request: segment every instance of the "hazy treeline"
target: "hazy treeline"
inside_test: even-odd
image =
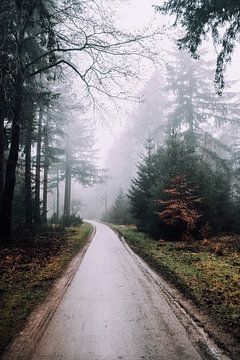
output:
[[[117,102],[133,97],[127,90],[136,85],[141,71],[141,60],[144,60],[143,69],[149,69],[146,65],[160,58],[158,45],[166,30],[153,23],[139,31],[129,32],[115,26],[119,22],[117,18],[117,2],[95,0],[85,1],[63,0],[12,1],[2,0],[0,4],[0,239],[10,242],[13,228],[21,228],[31,232],[38,230],[47,223],[49,191],[56,191],[55,213],[52,220],[59,221],[60,213],[60,182],[64,181],[64,191],[63,222],[71,217],[72,179],[86,185],[105,182],[106,172],[96,166],[96,154],[94,148],[94,129],[91,110],[103,114],[109,98],[113,103],[114,109],[118,109]],[[217,175],[228,183],[231,209],[237,208],[238,186],[238,124],[239,108],[237,94],[227,89],[223,75],[226,65],[232,54],[238,29],[234,27],[238,22],[239,5],[231,1],[219,6],[213,17],[204,17],[207,26],[214,26],[214,42],[222,46],[215,71],[215,82],[220,93],[225,84],[224,96],[218,98],[212,85],[211,64],[205,61],[194,61],[184,52],[179,53],[174,50],[167,55],[166,72],[161,68],[160,73],[155,73],[147,85],[145,101],[136,113],[117,144],[121,151],[113,151],[119,156],[116,162],[113,154],[111,163],[115,161],[115,169],[109,177],[121,179],[117,185],[109,179],[105,187],[104,201],[108,212],[107,195],[113,187],[127,189],[130,179],[136,175],[136,164],[142,149],[144,138],[153,138],[157,152],[160,148],[167,150],[166,139],[176,134],[181,142]],[[178,14],[178,1],[165,1],[164,7],[156,7],[161,12],[179,15],[178,20],[193,39],[184,38],[179,41],[195,56],[205,30],[204,26],[198,28],[197,38],[191,32],[192,27],[184,9],[188,9],[189,1],[182,2],[180,14]],[[184,174],[176,173],[176,181],[188,181]],[[222,34],[218,29],[221,24],[226,25],[226,32]],[[153,201],[163,206],[162,199],[154,196]],[[165,190],[170,192],[172,184],[167,184]],[[205,14],[204,9],[197,7],[196,11]],[[206,194],[201,201],[206,201]],[[164,216],[160,209],[159,216]],[[228,136],[223,135],[222,128]]]
[[[239,231],[239,212],[240,208],[239,195],[239,137],[240,105],[238,92],[233,90],[237,82],[231,82],[225,86],[224,95],[220,96],[216,95],[213,82],[214,64],[210,61],[205,59],[209,57],[207,53],[203,53],[200,60],[191,59],[189,53],[172,50],[169,56],[169,62],[165,72],[160,75],[156,73],[149,81],[146,87],[146,96],[135,115],[136,119],[133,123],[130,133],[124,132],[121,139],[125,146],[125,156],[119,164],[119,171],[115,168],[115,174],[126,168],[125,164],[131,163],[129,175],[133,180],[119,186],[125,186],[125,206],[131,215],[128,219],[124,219],[124,223],[135,223],[140,229],[157,237],[169,235],[174,237],[194,233],[198,236],[204,236],[204,232]],[[117,217],[117,210],[119,201],[120,192],[108,216],[109,220],[115,219],[117,223],[121,222]],[[133,152],[133,142],[138,145]],[[123,204],[119,208],[120,215]],[[126,155],[131,153],[132,157]]]

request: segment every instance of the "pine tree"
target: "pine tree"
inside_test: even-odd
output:
[[[12,88],[10,102],[12,109],[11,115],[9,119],[11,123],[11,138],[5,172],[5,180],[1,206],[1,223],[0,227],[1,233],[1,237],[8,242],[11,237],[12,210],[14,189],[16,180],[16,173],[19,151],[21,128],[23,125],[23,113],[24,91],[26,77],[26,63],[30,61],[41,53],[47,46],[44,49],[43,38],[45,42],[50,38],[50,34],[54,26],[51,19],[47,4],[43,1],[34,2],[30,1],[18,2],[10,2],[7,6],[5,0],[1,4],[1,17],[8,19],[8,24],[4,38],[1,38],[1,45],[3,45],[3,51],[9,59],[9,62],[3,59],[4,63],[4,68],[3,78],[11,79],[10,84]],[[38,36],[34,35],[41,33],[42,37],[41,42]],[[6,93],[8,85],[3,89]]]
[[[130,212],[129,201],[127,197],[124,193],[122,189],[120,189],[116,197],[112,207],[109,212],[109,213],[104,215],[104,220],[115,224],[125,225],[133,223],[132,222],[132,218],[130,214]]]
[[[105,10],[94,1],[82,2],[70,0],[66,2],[53,0],[54,1],[38,0],[10,1],[2,0],[0,4],[0,75],[1,79],[0,90],[0,110],[4,109],[0,116],[0,206],[1,210],[0,237],[8,243],[11,238],[12,208],[22,131],[24,127],[23,115],[24,107],[24,92],[26,83],[30,77],[36,84],[41,77],[48,81],[60,79],[63,70],[67,67],[76,74],[81,82],[82,99],[88,96],[88,101],[96,108],[96,94],[112,98],[127,98],[122,89],[123,83],[119,78],[120,74],[127,79],[137,74],[135,64],[143,55],[143,46],[153,34],[147,33],[138,36],[114,28],[112,21],[105,16]],[[35,221],[39,223],[39,170],[36,175],[37,181],[35,201]],[[9,127],[9,143],[5,150],[6,137],[4,131],[6,122]],[[150,46],[146,53],[151,52]]]
[[[176,238],[176,231],[184,233],[189,237],[194,229],[194,235],[200,236],[201,231],[201,227],[209,223],[213,232],[230,231],[234,225],[234,215],[232,211],[230,178],[226,172],[221,168],[217,168],[213,169],[209,164],[205,162],[201,154],[197,153],[193,147],[189,147],[189,143],[182,140],[177,134],[173,133],[169,137],[164,147],[159,149],[151,154],[151,173],[146,165],[148,156],[143,159],[143,163],[139,166],[137,176],[133,181],[133,185],[129,192],[131,209],[137,225],[139,229],[157,238],[172,235],[172,239]],[[166,223],[175,225],[166,227]]]
[[[153,141],[150,136],[146,141],[145,147],[146,155],[142,158],[142,162],[138,165],[136,177],[132,180],[132,184],[129,193],[131,212],[138,228],[142,231],[146,230],[149,225],[149,211],[151,204],[152,195],[151,190],[154,185],[156,180],[155,173],[156,168],[155,165],[155,157],[153,153],[154,149],[154,145]]]
[[[64,171],[63,177],[65,180],[64,209],[64,217],[69,217],[71,210],[71,197],[72,179],[74,179],[82,185],[92,185],[103,181],[101,170],[95,165],[96,155],[96,151],[94,148],[94,129],[88,121],[83,118],[81,122],[74,122],[69,124],[65,131],[65,148]]]
[[[225,0],[197,1],[193,2],[192,0],[165,0],[163,5],[155,7],[158,10],[166,14],[176,15],[176,20],[175,25],[180,23],[186,32],[178,41],[179,48],[188,49],[193,56],[193,57],[197,58],[197,50],[201,45],[203,40],[207,39],[207,35],[210,31],[214,43],[217,47],[222,46],[217,56],[217,61],[215,75],[215,80],[218,92],[221,93],[225,84],[224,81],[224,72],[228,63],[230,63],[231,57],[235,49],[235,45],[238,40],[239,34],[240,12],[240,6],[238,1],[234,0]]]
[[[173,55],[174,62],[173,66],[169,66],[168,77],[167,75],[168,83],[167,89],[172,93],[171,109],[169,113],[169,125],[170,129],[182,133],[191,146],[197,146],[201,151],[205,150],[205,154],[208,158],[217,159],[216,155],[222,152],[229,150],[226,145],[218,140],[213,134],[216,132],[215,127],[227,123],[240,123],[239,112],[240,105],[235,93],[226,90],[225,95],[221,97],[215,94],[213,86],[211,82],[212,74],[212,70],[211,61],[206,61],[202,59],[197,61],[191,58],[189,53],[176,51]],[[220,150],[217,153],[215,149]]]

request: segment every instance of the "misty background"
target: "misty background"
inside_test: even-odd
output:
[[[97,102],[102,104],[98,107],[88,110],[81,108],[81,102],[79,98],[79,82],[77,77],[71,77],[71,93],[69,93],[69,81],[61,91],[67,99],[71,98],[77,109],[73,111],[76,119],[84,119],[84,122],[91,122],[91,135],[95,151],[95,164],[100,168],[104,169],[106,176],[106,180],[103,184],[83,185],[77,180],[73,178],[72,187],[72,200],[71,211],[86,219],[100,219],[110,211],[119,192],[123,191],[126,195],[131,185],[131,181],[136,175],[137,165],[146,151],[144,147],[146,139],[150,136],[154,139],[156,146],[162,146],[171,128],[170,121],[174,89],[169,89],[169,76],[179,58],[185,57],[187,67],[187,61],[196,69],[201,66],[201,61],[208,62],[207,66],[210,71],[208,81],[209,91],[214,94],[214,75],[216,51],[210,39],[204,43],[200,60],[193,60],[187,52],[183,54],[176,45],[176,41],[182,33],[181,29],[172,29],[173,18],[167,16],[163,16],[155,12],[153,5],[161,4],[161,1],[141,0],[142,1],[128,0],[118,3],[117,11],[115,6],[110,8],[114,13],[114,22],[121,28],[128,31],[136,30],[140,31],[146,27],[161,27],[163,31],[158,44],[156,44],[158,56],[154,58],[154,62],[144,61],[139,65],[140,69],[138,77],[123,85],[124,91],[128,93],[128,97],[123,100],[119,99],[109,99],[98,97]],[[232,62],[228,67],[225,75],[227,85],[222,96],[219,96],[219,102],[226,101],[229,92],[235,92],[239,97],[239,60],[240,50],[238,45],[233,55]],[[210,121],[208,125],[208,131],[215,137],[227,145],[236,145],[231,135],[232,129],[231,124],[219,126]],[[48,218],[56,212],[56,188],[49,191]],[[60,213],[63,213],[64,193],[64,184],[63,180],[60,184]],[[225,152],[224,157],[230,157]],[[240,132],[235,129],[235,134]]]

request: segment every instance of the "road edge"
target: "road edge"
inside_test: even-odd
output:
[[[30,315],[25,326],[19,334],[17,334],[6,350],[2,357],[2,360],[30,360],[36,347],[43,335],[49,323],[57,309],[61,301],[72,281],[96,233],[96,228],[91,222],[92,230],[84,247],[80,251],[71,261],[64,272],[64,273],[53,285],[46,299],[40,304],[37,307]]]
[[[160,273],[156,272],[146,261],[133,250],[124,237],[117,229],[111,227],[111,225],[105,223],[112,231],[116,233],[119,239],[128,252],[135,260],[145,275],[151,280],[162,294],[174,313],[175,315],[182,324],[187,332],[189,339],[203,357],[203,359],[218,360],[232,360],[236,359],[231,350],[224,344],[220,340],[217,335],[207,328],[206,330],[206,324],[202,316],[197,316],[200,314],[200,310],[175,287],[163,278]]]

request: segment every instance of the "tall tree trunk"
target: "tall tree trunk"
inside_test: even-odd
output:
[[[1,238],[3,238],[6,242],[10,242],[11,238],[12,213],[12,209],[14,190],[16,178],[16,170],[18,159],[19,148],[20,132],[20,127],[22,111],[22,104],[23,82],[22,72],[19,69],[19,73],[16,75],[15,86],[15,105],[13,111],[13,117],[11,133],[11,141],[9,154],[6,165],[5,184],[3,193],[1,222],[0,231]]]
[[[6,88],[5,79],[7,71],[6,67],[7,63],[6,49],[4,53],[4,46],[0,52],[1,75],[0,88],[0,218],[1,220],[2,201],[3,197],[4,183],[4,160],[5,142],[6,140],[4,130],[4,121],[6,114],[6,100],[5,96]],[[7,26],[9,19],[4,18],[4,22],[1,18],[0,27],[0,43],[3,44]],[[0,7],[0,13],[3,14],[6,9],[6,2],[1,2]]]
[[[71,195],[71,175],[70,166],[68,165],[66,165],[65,182],[65,189],[64,206],[64,215],[67,219],[70,215],[70,211]]]
[[[57,169],[57,199],[56,214],[56,219],[58,223],[59,220],[59,166]]]
[[[67,138],[66,153],[66,158],[65,177],[65,188],[64,207],[64,215],[67,219],[70,215],[71,195],[71,163],[70,148],[69,137]]]
[[[43,183],[43,211],[42,215],[43,223],[46,224],[47,222],[47,210],[48,186],[48,176],[49,166],[48,164],[44,164],[44,168]]]
[[[31,171],[31,147],[32,143],[31,139],[32,135],[32,125],[31,123],[27,125],[26,137],[25,142],[25,228],[31,230],[32,230],[33,213],[32,210],[32,192]]]
[[[48,186],[48,182],[49,162],[49,149],[48,130],[48,122],[46,118],[46,122],[44,128],[44,167],[43,186],[43,217],[42,215],[43,223],[46,224],[47,222],[47,206]]]
[[[4,123],[4,113],[2,107],[0,110],[0,219],[1,217],[2,201],[4,185],[4,156],[5,142]],[[0,100],[1,102],[1,98]]]
[[[40,180],[41,174],[41,155],[42,135],[42,127],[43,109],[40,105],[38,121],[37,143],[36,162],[35,183],[35,191],[34,212],[34,223],[37,228],[41,225],[40,206],[40,188],[41,178]]]
[[[71,179],[72,181],[71,172],[71,166],[70,164],[69,171],[69,180],[68,184],[69,182],[68,191],[68,214],[69,214],[68,216],[72,215],[71,214],[71,191],[72,183]]]

